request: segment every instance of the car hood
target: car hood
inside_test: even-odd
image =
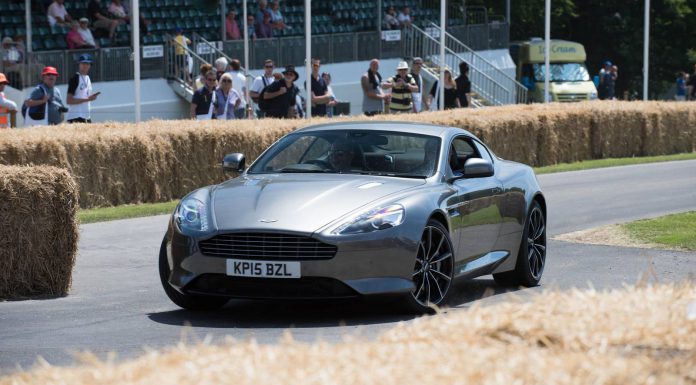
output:
[[[388,195],[424,184],[426,180],[341,174],[318,175],[314,174],[266,174],[262,175],[245,175],[216,186],[212,193],[213,208],[218,230],[222,231],[247,230],[279,230],[312,233],[333,221],[361,207]]]

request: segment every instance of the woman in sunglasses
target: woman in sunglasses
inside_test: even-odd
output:
[[[230,120],[235,119],[235,111],[241,104],[241,98],[238,92],[233,89],[233,77],[228,73],[226,73],[221,76],[219,85],[215,93],[215,119],[226,120]]]
[[[190,114],[191,118],[195,120],[209,120],[213,118],[216,99],[216,90],[217,80],[215,71],[210,69],[205,73],[203,75],[203,85],[195,91],[192,100]]]

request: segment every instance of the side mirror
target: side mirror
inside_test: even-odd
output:
[[[245,168],[245,156],[240,153],[233,153],[225,156],[222,163],[222,167],[224,172],[243,172]]]
[[[469,158],[465,163],[463,173],[464,178],[476,178],[489,177],[494,175],[494,171],[492,163],[486,160],[479,158]]]

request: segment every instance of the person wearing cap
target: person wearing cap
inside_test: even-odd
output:
[[[74,20],[71,24],[71,30],[67,34],[65,39],[68,47],[68,49],[92,49],[96,47],[87,43],[83,38],[79,31],[79,23]]]
[[[405,61],[401,61],[397,67],[397,74],[389,79],[383,84],[383,88],[392,90],[391,99],[389,105],[390,113],[405,113],[412,112],[413,108],[412,97],[412,93],[418,91],[418,87],[414,79],[408,72],[408,65]]]
[[[240,30],[239,25],[236,20],[236,16],[237,14],[236,10],[232,9],[227,13],[225,21],[226,29],[226,40],[241,40],[241,34]]]
[[[91,102],[95,100],[100,93],[92,93],[92,86],[89,74],[92,62],[92,57],[88,54],[84,54],[79,57],[78,63],[78,72],[72,76],[68,83],[67,102],[70,108],[66,116],[67,123],[91,123]]]
[[[607,95],[608,89],[614,79],[612,75],[612,63],[610,60],[606,60],[603,64],[603,66],[599,73],[599,85],[598,96],[600,100],[608,99]]]
[[[296,97],[300,91],[294,83],[298,80],[299,76],[293,65],[288,65],[282,73],[283,78],[274,82],[264,89],[262,97],[267,101],[268,106],[264,111],[266,117],[283,118],[293,118],[297,116],[296,103]]]
[[[78,31],[83,40],[89,45],[99,49],[99,46],[95,40],[93,35],[89,27],[89,19],[85,17],[79,18],[79,26]]]
[[[423,59],[419,57],[415,57],[413,60],[412,69],[410,75],[412,76],[418,87],[418,91],[412,93],[413,103],[413,108],[414,112],[418,113],[425,110],[425,111],[429,110],[429,104],[424,92],[425,87],[424,80],[421,74],[423,63]],[[405,9],[409,9],[406,6]]]
[[[5,128],[10,128],[13,124],[13,117],[17,111],[17,107],[16,103],[11,100],[7,99],[4,94],[4,89],[9,83],[4,73],[0,73],[0,129]]]
[[[68,108],[64,105],[60,91],[55,85],[58,74],[56,68],[48,66],[43,69],[41,76],[42,80],[41,84],[37,85],[31,93],[29,99],[25,100],[24,104],[29,108],[28,114],[35,112],[41,113],[46,106],[48,112],[47,121],[49,125],[55,125],[60,124],[63,120],[62,113],[67,112]],[[41,120],[33,117],[31,119]]]

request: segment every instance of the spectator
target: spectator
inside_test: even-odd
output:
[[[411,15],[410,12],[410,7],[407,6],[403,7],[402,12],[398,15],[397,19],[400,25],[400,27],[404,27],[411,26],[413,20]]]
[[[444,109],[451,109],[461,107],[457,93],[457,86],[449,69],[444,69]],[[441,90],[437,80],[433,85],[430,91],[429,97],[431,100],[430,105],[435,106],[439,106],[439,94]]]
[[[469,73],[469,65],[465,62],[461,62],[459,65],[459,71],[460,75],[455,80],[457,92],[457,96],[459,103],[460,107],[466,108],[471,106],[471,83],[468,77]]]
[[[88,16],[93,22],[94,29],[98,34],[107,35],[109,39],[113,40],[114,38],[116,29],[121,22],[118,20],[111,19],[107,17],[108,13],[101,7],[101,0],[91,0],[88,4]]]
[[[333,90],[330,84],[331,82],[331,75],[325,72],[321,75],[327,87],[327,95],[329,95],[331,101],[327,105],[327,117],[334,117],[334,108],[337,103],[337,99]]]
[[[276,118],[285,118],[297,116],[297,100],[296,96],[299,94],[299,90],[294,83],[298,80],[299,75],[295,70],[293,65],[288,65],[283,73],[283,78],[274,82],[265,89],[262,96],[265,100],[267,106],[264,110],[266,116]]]
[[[6,77],[3,73],[0,73],[0,129],[6,128],[10,128],[12,126],[13,120],[10,116],[15,114],[17,110],[17,106],[15,102],[5,98],[4,91],[5,86],[9,83]]]
[[[362,75],[361,80],[361,85],[363,92],[363,98],[362,111],[367,116],[372,116],[383,113],[385,103],[389,103],[391,95],[388,95],[384,93],[381,87],[382,81],[382,75],[378,72],[379,66],[379,59],[372,59],[367,72]]]
[[[412,97],[412,93],[418,91],[418,87],[413,78],[408,72],[409,68],[407,63],[403,61],[397,65],[397,74],[390,78],[383,84],[383,88],[392,90],[391,100],[389,104],[390,113],[407,113],[412,112],[413,108]]]
[[[696,100],[696,64],[694,64],[694,71],[687,82],[687,93],[689,96],[689,100]]]
[[[387,10],[386,14],[385,14],[383,22],[385,29],[391,30],[398,29],[400,28],[400,24],[397,18],[396,12],[393,6],[390,6]]]
[[[92,87],[89,73],[92,62],[92,57],[88,54],[84,54],[79,57],[79,70],[70,80],[68,84],[67,99],[67,103],[70,107],[66,117],[67,123],[91,123],[91,102],[97,99],[100,92],[92,93]]]
[[[91,31],[89,28],[89,18],[84,17],[79,20],[79,27],[78,31],[82,38],[87,44],[92,46],[99,49],[99,45],[97,44]]]
[[[258,103],[259,97],[264,88],[274,82],[273,70],[274,68],[274,62],[270,59],[266,59],[264,63],[264,74],[255,78],[250,89],[250,94],[251,98],[257,105],[256,115],[260,118],[264,117],[264,112],[258,107]]]
[[[675,101],[685,101],[687,94],[687,74],[683,71],[678,71],[676,80],[676,84]]]
[[[190,75],[188,65],[188,54],[187,47],[191,44],[191,40],[184,36],[180,27],[176,27],[175,30],[176,35],[174,39],[175,43],[175,74],[179,74],[182,73],[182,77],[187,84],[191,83]]]
[[[262,21],[256,24],[256,37],[263,39],[264,38],[273,38],[273,27],[270,21],[270,13],[264,13],[264,17]]]
[[[241,97],[233,87],[233,77],[228,73],[221,75],[219,87],[215,92],[214,100],[215,112],[215,119],[226,120],[231,120],[235,119],[235,110],[238,109],[241,103]]]
[[[425,92],[424,94],[425,86],[424,81],[421,72],[423,63],[423,59],[419,57],[413,58],[413,64],[412,68],[411,75],[414,79],[418,87],[418,91],[412,93],[414,112],[418,113],[425,110],[429,110],[429,103],[427,99],[428,98],[424,98]]]
[[[108,8],[108,12],[111,14],[112,18],[121,22],[131,24],[130,16],[126,8],[122,4],[121,0],[112,0],[112,1]],[[146,35],[149,34],[148,27],[148,23],[143,17],[142,12],[139,15],[139,25],[142,33]]]
[[[603,91],[602,92],[605,100],[611,100],[615,99],[615,82],[618,76],[618,70],[617,66],[613,65],[609,62],[609,66],[607,66],[605,62],[605,67],[608,67],[605,71],[600,78],[600,85]]]
[[[321,63],[319,59],[312,59],[311,88],[312,116],[326,116],[327,112],[327,105],[333,106],[337,103],[331,100],[331,96],[328,93],[328,88],[324,80],[320,75],[319,71]]]
[[[271,10],[269,11],[271,16],[271,23],[274,29],[281,30],[285,29],[286,27],[283,16],[279,8],[279,0],[274,0],[271,4]]]
[[[226,18],[226,40],[241,40],[241,35],[239,26],[236,20],[236,10],[232,9],[227,13]]]
[[[229,63],[225,57],[219,57],[219,58],[215,60],[214,64],[216,72],[217,79],[219,82],[221,77],[228,69]]]
[[[63,120],[62,113],[67,112],[67,108],[63,103],[60,91],[55,85],[58,74],[57,70],[53,67],[48,66],[44,68],[41,75],[42,83],[36,86],[31,93],[29,98],[24,103],[28,108],[26,115],[28,119],[24,121],[30,125],[43,124],[54,125],[60,124]]]
[[[47,13],[47,18],[50,26],[52,27],[56,25],[63,26],[70,26],[70,22],[72,21],[72,17],[68,13],[64,5],[65,0],[54,0],[48,8]]]
[[[247,30],[248,38],[254,40],[256,37],[256,26],[255,19],[253,15],[248,15],[247,18]]]
[[[607,98],[606,96],[607,90],[607,86],[605,82],[611,72],[612,62],[607,59],[603,64],[603,66],[599,73],[599,84],[598,95],[599,99],[603,100]]]
[[[196,90],[193,95],[190,111],[191,119],[198,120],[209,120],[213,118],[216,101],[216,89],[217,81],[216,72],[210,69],[207,72],[202,74],[205,81],[204,85]],[[205,64],[200,68],[203,70]]]
[[[232,76],[233,82],[233,87],[237,92],[240,96],[241,102],[238,108],[234,111],[236,119],[241,119],[245,118],[247,110],[247,106],[248,94],[246,82],[246,77],[241,71],[241,65],[238,59],[233,59],[230,63],[230,67],[231,69],[228,73]]]
[[[87,43],[79,32],[79,23],[74,20],[71,24],[71,30],[67,33],[66,38],[68,49],[92,49],[96,47]]]
[[[17,88],[23,88],[24,86],[23,70],[25,66],[24,63],[24,50],[10,37],[4,37],[2,40],[2,50],[3,58],[2,56],[3,65],[2,66],[7,76]]]
[[[267,1],[265,0],[259,0],[258,10],[254,16],[257,23],[261,23],[264,19],[265,15],[268,15],[270,19],[270,12],[267,8]]]
[[[212,70],[213,67],[209,64],[204,64],[200,65],[199,75],[194,82],[193,87],[194,91],[199,89],[203,87],[207,84],[206,77],[208,72]],[[217,81],[217,76],[216,79]]]

